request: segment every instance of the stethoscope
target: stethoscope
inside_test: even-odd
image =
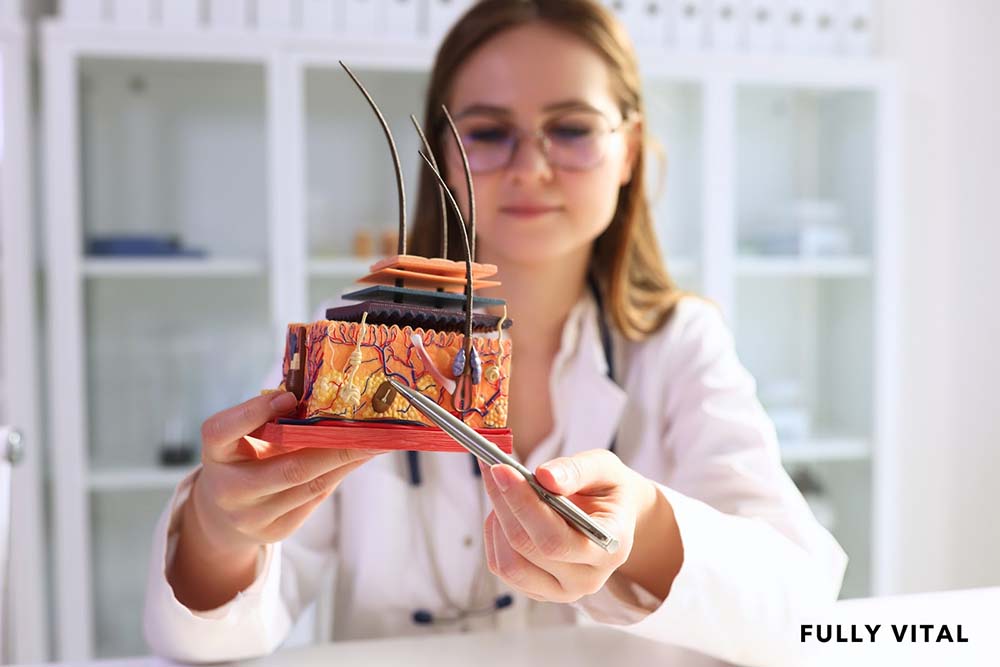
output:
[[[491,604],[479,607],[466,608],[449,601],[452,608],[457,609],[454,613],[447,615],[436,615],[426,608],[415,609],[410,618],[415,625],[449,624],[462,622],[471,617],[493,614],[511,606],[515,600],[511,594],[505,593],[494,597]],[[614,382],[616,378],[611,332],[605,317],[602,298],[595,278],[591,273],[588,277],[588,283],[598,311],[598,323],[602,348],[607,367],[607,377]],[[442,576],[432,549],[425,515],[421,507],[419,513],[424,534],[428,547],[428,556],[437,587],[443,599],[448,600],[444,587]],[[421,466],[419,452],[415,451],[406,451],[406,464],[409,484],[415,491],[422,486]],[[472,475],[477,478],[481,478],[481,472],[477,459],[469,454]],[[608,448],[612,452],[616,451],[617,435],[613,436]]]

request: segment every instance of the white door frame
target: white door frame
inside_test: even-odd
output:
[[[31,93],[28,32],[22,25],[0,25],[0,58],[2,62],[3,96],[0,120],[3,137],[3,159],[0,163],[0,270],[2,274],[0,285],[0,352],[3,356],[6,412],[10,423],[22,434],[25,451],[24,459],[13,468],[11,478],[11,529],[9,630],[10,643],[3,658],[18,663],[48,660],[47,579],[44,520],[41,486],[44,450],[39,418],[39,362],[35,249],[32,199],[31,120]]]

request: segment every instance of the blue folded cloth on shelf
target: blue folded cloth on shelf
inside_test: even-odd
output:
[[[183,257],[202,257],[206,254],[204,250],[184,247],[177,237],[129,235],[115,236],[93,237],[87,241],[87,254],[93,256],[160,256]]]

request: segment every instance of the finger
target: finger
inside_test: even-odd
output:
[[[236,446],[241,438],[271,420],[288,413],[297,405],[296,396],[290,392],[258,396],[210,417],[203,423],[201,431],[204,455],[210,460],[222,463],[246,459],[236,453]]]
[[[536,478],[543,487],[555,493],[566,496],[580,493],[597,494],[620,485],[623,465],[616,455],[605,449],[594,449],[569,457],[560,457],[542,464],[536,470]]]
[[[557,602],[572,601],[555,577],[520,554],[509,544],[498,522],[494,522],[493,539],[495,554],[495,563],[492,571],[508,585],[533,599]]]
[[[319,496],[281,516],[261,531],[261,538],[269,542],[275,542],[284,539],[296,531],[320,504],[326,500],[333,491]]]
[[[483,538],[484,551],[488,567],[492,573],[495,569],[495,548],[493,542],[493,524],[497,521],[495,513],[491,512],[484,521]]]
[[[326,496],[333,492],[347,475],[372,459],[371,455],[331,470],[297,486],[264,497],[260,499],[257,506],[260,513],[260,523],[267,525],[291,511],[321,496]]]
[[[487,485],[487,490],[494,504],[495,512],[509,544],[521,554],[538,565],[544,565],[546,561],[568,563],[590,563],[594,555],[586,538],[571,528],[563,519],[544,503],[523,477],[509,466],[497,465],[491,468]]]
[[[356,461],[370,460],[377,451],[359,449],[307,448],[260,461],[255,460],[241,464],[248,488],[253,488],[255,497],[259,498],[278,493],[309,483],[319,477]]]

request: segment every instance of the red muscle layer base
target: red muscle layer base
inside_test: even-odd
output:
[[[241,447],[245,445],[246,452],[259,460],[305,448],[408,450],[439,452],[465,452],[466,450],[443,431],[435,427],[361,422],[331,421],[308,425],[279,424],[275,422],[269,422],[244,438]],[[512,437],[510,429],[500,429],[489,428],[475,430],[508,454],[512,452]]]

